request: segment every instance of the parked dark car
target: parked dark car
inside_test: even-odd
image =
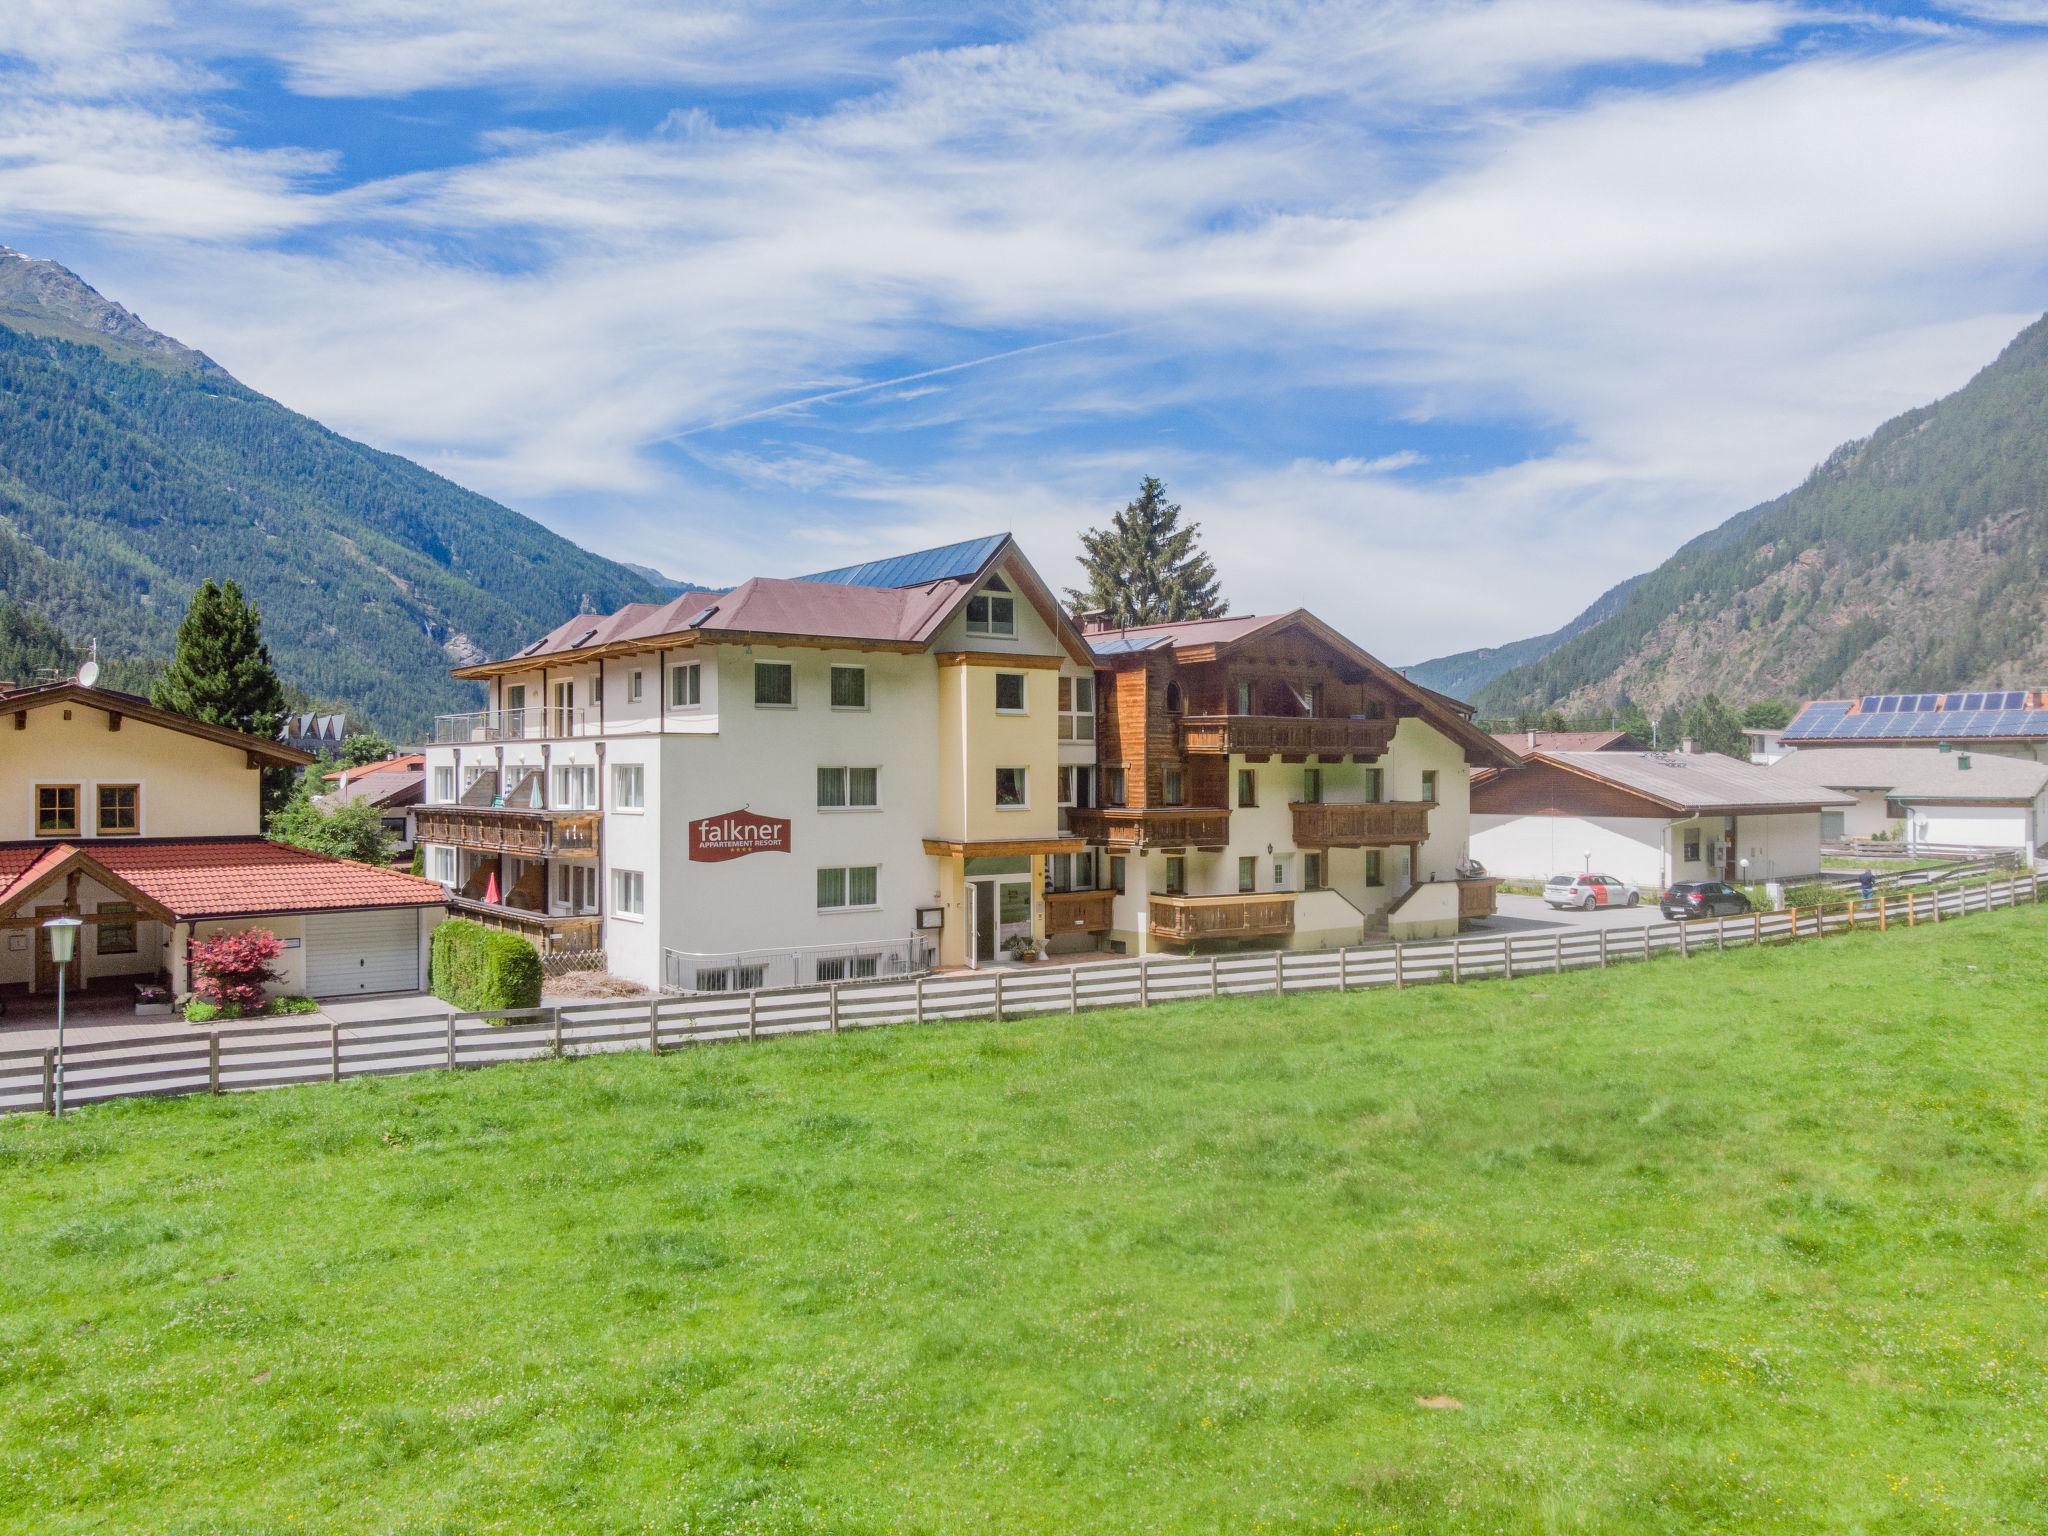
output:
[[[1670,887],[1660,900],[1660,912],[1665,918],[1679,920],[1708,917],[1746,914],[1753,910],[1753,903],[1740,889],[1721,881],[1678,882]]]

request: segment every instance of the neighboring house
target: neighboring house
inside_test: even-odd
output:
[[[323,809],[331,810],[345,803],[368,802],[380,811],[385,831],[392,837],[394,854],[409,857],[416,841],[416,812],[425,795],[425,755],[416,752],[365,765],[328,771],[321,777],[331,787],[314,798]]]
[[[1489,732],[1496,742],[1519,756],[1540,752],[1581,751],[1616,751],[1639,750],[1641,745],[1626,732],[1618,730],[1571,731],[1523,730]]]
[[[1852,698],[1809,701],[1778,735],[1782,749],[1797,751],[1819,746],[1834,748],[1933,747],[1945,741],[1949,746],[2048,762],[2048,689],[2005,690],[1869,695]]]
[[[1749,759],[1753,764],[1768,765],[1776,762],[1790,750],[1781,739],[1784,727],[1761,728],[1757,727],[1745,727],[1743,732],[1749,743]]]
[[[571,620],[513,656],[458,671],[489,685],[489,708],[437,721],[418,824],[428,874],[448,888],[454,909],[526,933],[550,949],[601,949],[615,974],[680,990],[711,991],[993,962],[1020,945],[1134,950],[1213,937],[1284,943],[1363,934],[1368,911],[1401,895],[1413,866],[1449,880],[1462,856],[1466,761],[1515,762],[1445,701],[1410,684],[1304,614],[1240,621],[1201,639],[1159,633],[1085,636],[1006,534],[793,579],[769,579]],[[1292,802],[1330,801],[1310,841],[1297,838]],[[1265,779],[1248,805],[1233,799],[1245,770]],[[1421,900],[1457,916],[1457,891],[1450,887]]]
[[[179,992],[187,988],[187,945],[192,939],[245,928],[267,928],[287,943],[278,990],[328,997],[416,989],[423,983],[426,936],[444,911],[445,893],[429,882],[269,842],[261,838],[260,769],[305,766],[309,756],[278,742],[199,722],[123,693],[68,682],[0,692],[0,987],[50,991],[56,979],[40,924],[53,915],[77,915],[87,923],[67,980],[78,987],[161,977]]]
[[[2025,758],[1923,747],[1919,748],[1803,748],[1774,764],[1771,771],[1785,780],[1824,787],[1850,797],[1852,805],[1822,814],[1824,840],[1896,838],[1912,851],[1927,846],[2021,850],[2031,865],[2048,830],[2048,764]]]
[[[347,734],[347,717],[343,714],[300,713],[287,718],[277,731],[277,739],[296,750],[317,756],[338,751]]]
[[[1849,806],[1848,797],[1784,778],[1773,771],[1717,753],[1607,752],[1536,753],[1517,770],[1485,776],[1472,790],[1472,851],[1493,875],[1540,880],[1557,873],[1604,872],[1652,890],[1690,879],[1781,880],[1811,876],[1821,869],[1821,814]]]

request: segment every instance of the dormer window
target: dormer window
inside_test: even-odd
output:
[[[971,636],[1015,637],[1015,599],[999,578],[994,578],[985,589],[969,598],[966,607],[966,632]]]

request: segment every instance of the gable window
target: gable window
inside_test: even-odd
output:
[[[79,789],[76,784],[66,785],[37,785],[36,792],[35,835],[40,836],[78,835],[79,830]]]
[[[1028,803],[1028,770],[1023,767],[997,767],[995,771],[995,801],[998,808],[1015,809],[1026,808]]]
[[[1015,598],[1009,595],[986,592],[972,595],[967,601],[965,628],[968,635],[1010,637],[1015,636]]]
[[[674,708],[689,709],[701,707],[701,663],[692,662],[674,667],[670,672],[669,705]]]
[[[878,769],[874,767],[852,767],[830,766],[817,769],[817,806],[822,809],[872,809],[878,806]]]
[[[1238,861],[1238,889],[1240,893],[1250,893],[1256,890],[1257,858],[1252,856],[1241,856]]]
[[[97,834],[102,837],[134,836],[139,834],[139,784],[101,784],[97,790]]]
[[[615,868],[612,879],[613,916],[637,919],[644,918],[644,872]]]
[[[135,909],[132,903],[120,901],[102,901],[97,904],[97,911],[102,919],[96,926],[96,952],[100,955],[132,955],[138,953],[137,930],[132,917]],[[130,914],[128,921],[105,921],[109,914]]]
[[[1091,741],[1095,739],[1095,679],[1091,676],[1062,676],[1058,680],[1058,737],[1064,741]]]
[[[627,678],[627,702],[632,703],[642,702],[644,687],[644,671],[636,669],[629,672]]]
[[[1438,797],[1438,772],[1432,769],[1423,771],[1421,775],[1421,789],[1422,799],[1429,802],[1435,802]]]
[[[1258,802],[1257,793],[1257,771],[1252,769],[1240,769],[1238,773],[1238,805],[1242,808],[1256,807]]]
[[[644,809],[645,765],[621,763],[612,767],[612,810],[617,811],[639,811]]]
[[[754,701],[758,707],[788,708],[794,706],[794,687],[793,664],[785,662],[757,662],[754,666]]]
[[[833,665],[830,669],[830,706],[835,709],[865,710],[868,706],[867,672],[865,667],[854,665]]]
[[[1026,678],[1024,673],[996,672],[995,677],[995,706],[998,712],[1022,714],[1026,709]]]
[[[817,908],[822,911],[870,908],[878,905],[878,866],[854,866],[820,868],[817,872]]]
[[[1322,772],[1320,768],[1308,767],[1303,769],[1303,778],[1301,799],[1304,804],[1321,804],[1323,797]]]

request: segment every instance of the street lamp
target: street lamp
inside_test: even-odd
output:
[[[1590,873],[1591,853],[1591,849],[1583,850],[1582,856],[1584,867],[1584,872]]]
[[[67,972],[76,952],[78,934],[83,920],[74,916],[60,916],[49,919],[42,925],[46,934],[51,958],[57,970],[57,1036],[53,1111],[56,1116],[62,1116],[64,1102],[64,1040]]]

